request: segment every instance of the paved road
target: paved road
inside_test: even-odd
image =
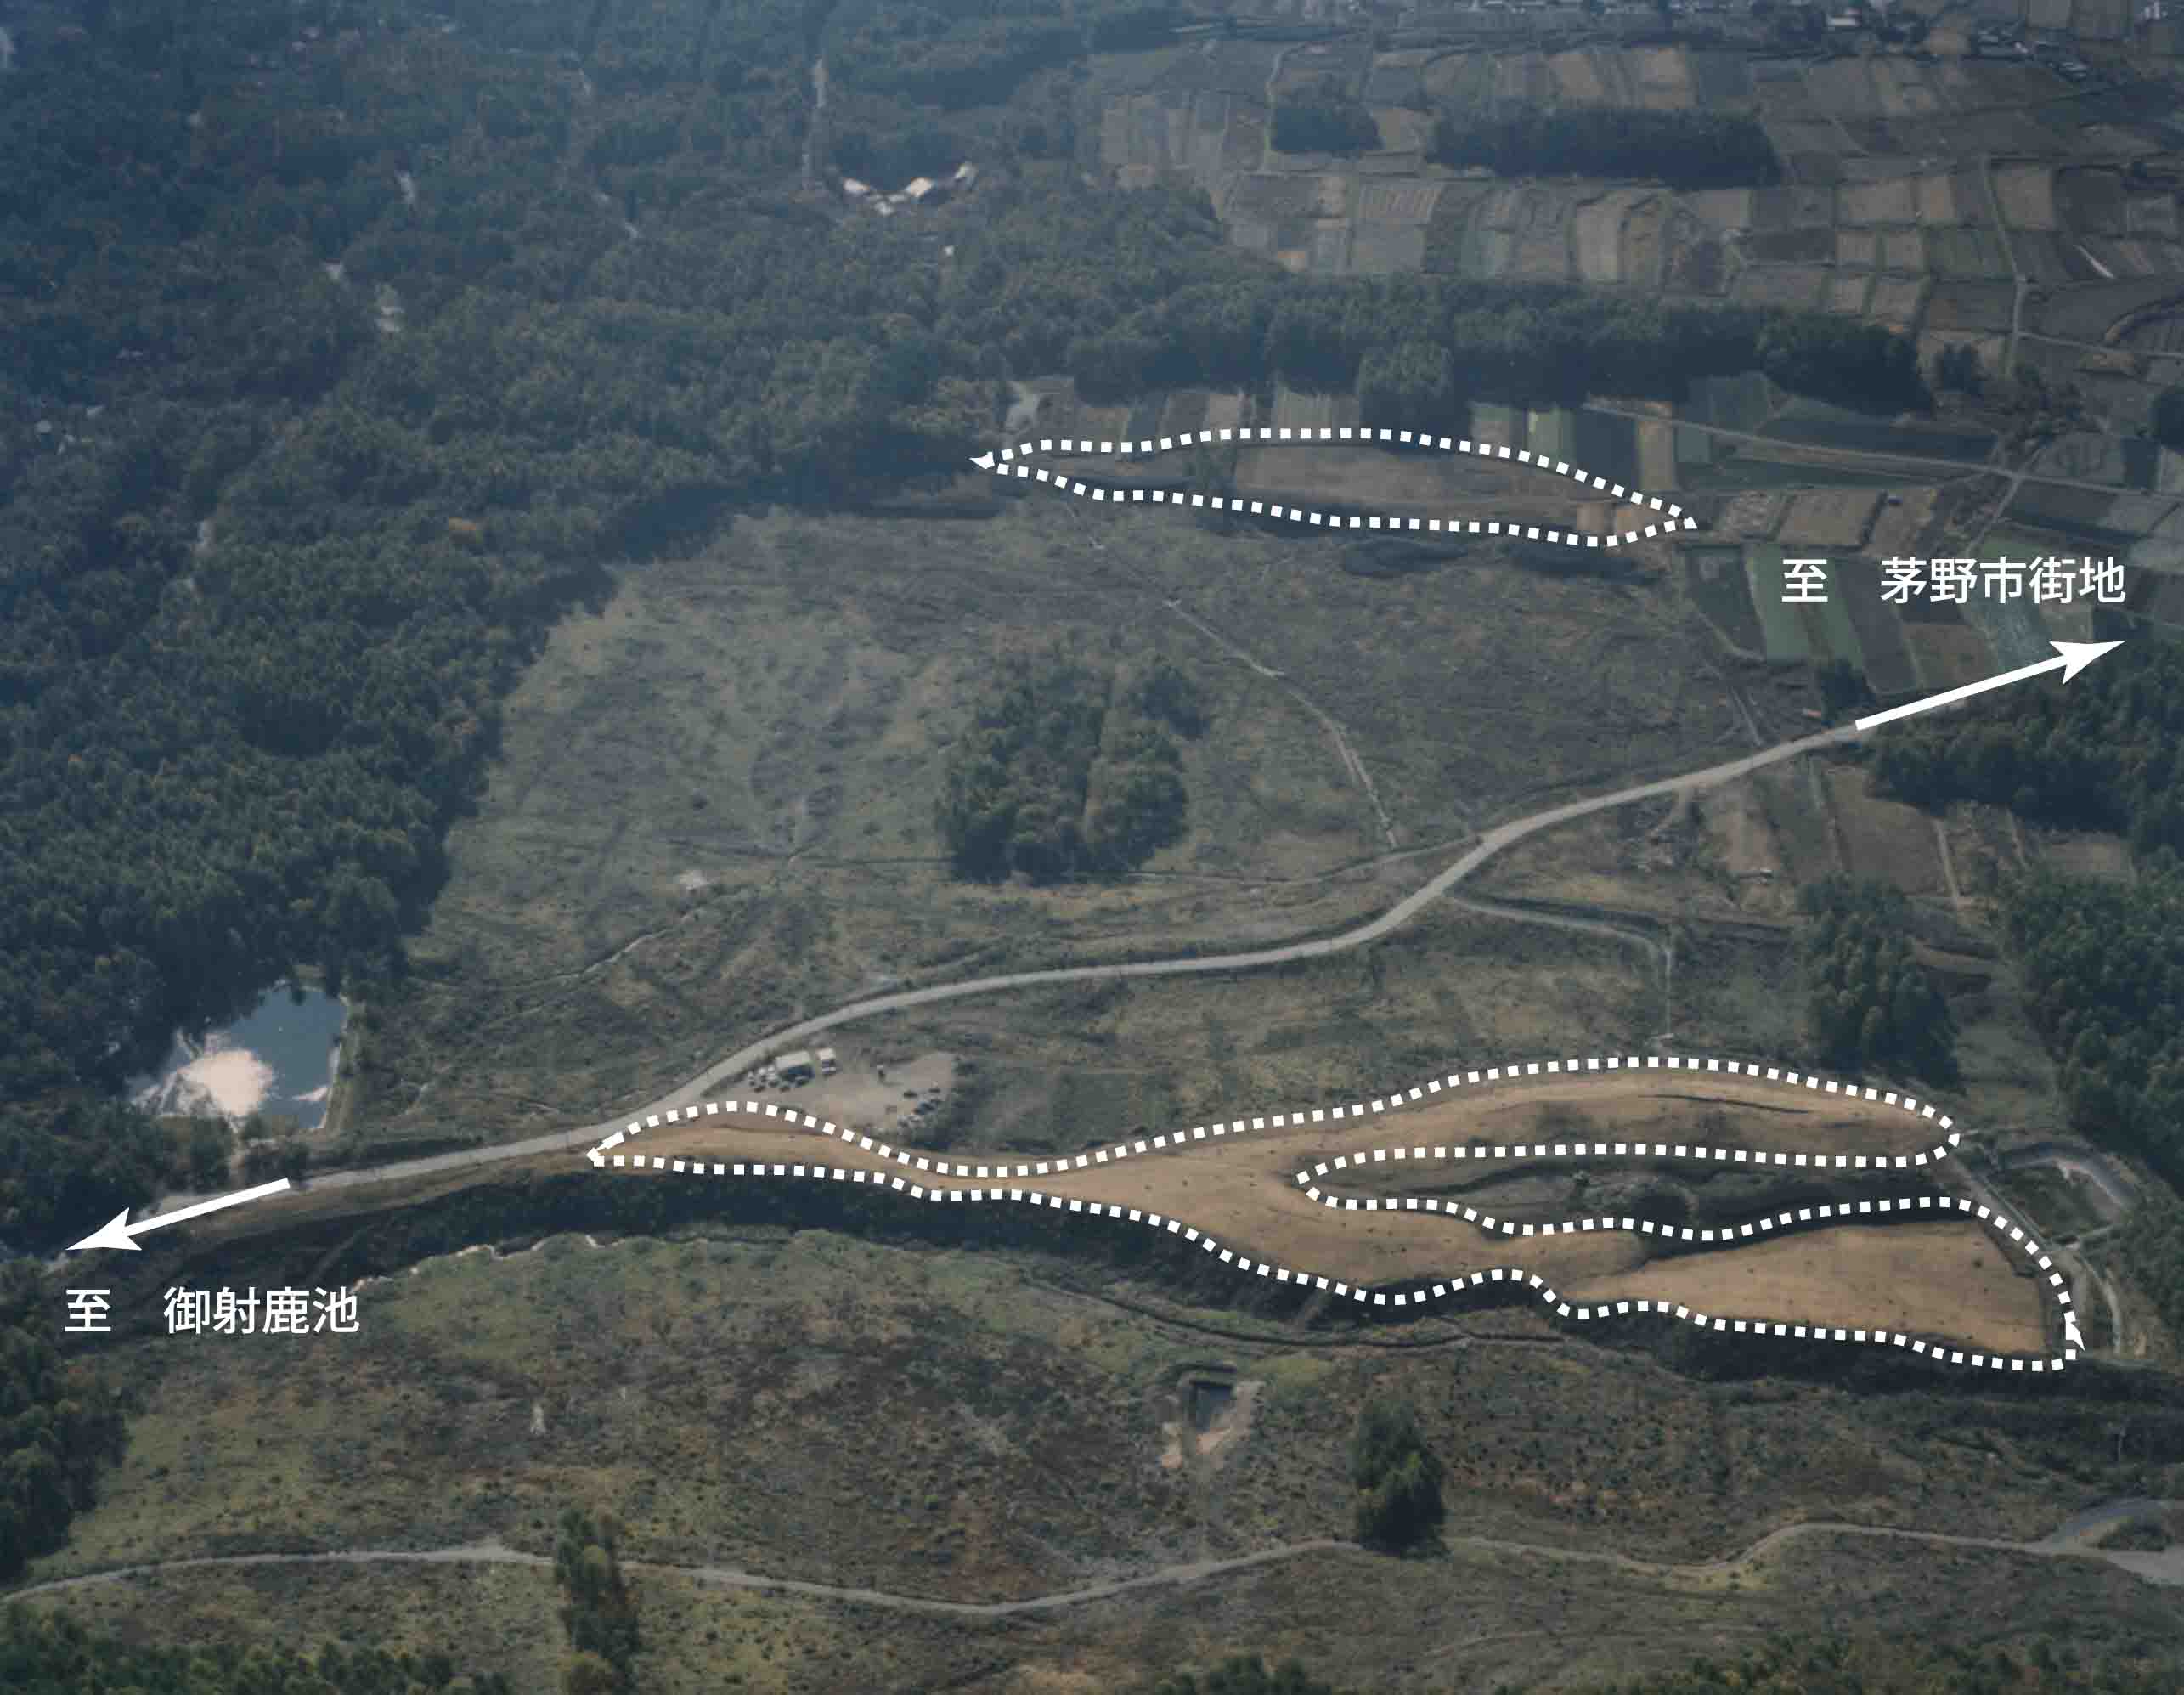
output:
[[[1719,786],[1775,764],[1857,739],[1855,726],[1845,725],[1696,771],[1555,805],[1489,829],[1459,859],[1378,917],[1340,935],[1243,952],[1011,973],[888,993],[860,1000],[776,1031],[738,1049],[670,1093],[602,1122],[464,1152],[420,1157],[317,1176],[308,1184],[313,1190],[370,1185],[547,1153],[588,1149],[636,1117],[702,1101],[765,1059],[840,1025],[889,1013],[1012,990],[1081,981],[1199,975],[1254,969],[1339,954],[1376,941],[1401,928],[1508,847],[1556,825],[1651,798]],[[276,1202],[262,1203],[268,1220],[278,1212]],[[170,1197],[170,1208],[186,1203]]]
[[[2105,1160],[2085,1150],[2055,1143],[2044,1143],[2011,1150],[2001,1161],[2006,1170],[2046,1165],[2089,1182],[2104,1198],[2113,1218],[2129,1212],[2136,1203],[2137,1195],[2131,1184]]]
[[[1614,1568],[1651,1578],[1713,1576],[1748,1566],[1792,1541],[1819,1537],[1871,1538],[2013,1554],[2028,1557],[2097,1560],[2121,1568],[2158,1586],[2184,1586],[2184,1546],[2154,1554],[2112,1551],[2087,1545],[2087,1537],[2114,1523],[2173,1509],[2180,1504],[2134,1498],[2078,1513],[2047,1537],[2030,1542],[1814,1519],[1770,1531],[1740,1551],[1711,1561],[1687,1563],[1645,1560],[1608,1551],[1546,1545],[1461,1534],[1444,1539],[1451,1548]],[[1354,1543],[1332,1538],[1284,1543],[1242,1557],[1162,1566],[1137,1576],[1013,1601],[974,1603],[762,1575],[731,1568],[625,1562],[634,1573],[675,1575],[718,1587],[806,1596],[897,1611],[991,1619],[1063,1610],[1154,1588],[1186,1586],[1256,1567],[1323,1554],[1353,1555],[1365,1551]],[[0,1596],[11,1601],[149,1576],[205,1569],[305,1565],[483,1564],[551,1568],[551,1558],[485,1543],[434,1550],[375,1550],[205,1557],[123,1568],[33,1585]]]
[[[2008,470],[1989,460],[1968,460],[1880,449],[1866,449],[1801,442],[1726,427],[1687,421],[1677,419],[1677,428],[1695,430],[1711,436],[1844,458],[1883,460],[1953,472],[1957,478],[1986,475],[2013,479],[2017,482],[2088,489],[2113,495],[2137,492],[2114,483]],[[1587,403],[1587,410],[1652,423],[1662,422],[1658,415],[1600,403]]]

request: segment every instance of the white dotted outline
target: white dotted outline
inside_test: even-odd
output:
[[[1523,1281],[1560,1316],[1581,1321],[1634,1312],[1668,1314],[1705,1329],[1730,1333],[1865,1342],[1901,1347],[1944,1363],[2037,1372],[2059,1371],[2079,1357],[2082,1341],[2064,1279],[2029,1231],[1986,1206],[1946,1195],[1835,1203],[1771,1216],[1756,1223],[1699,1233],[1645,1221],[1603,1218],[1538,1227],[1499,1221],[1454,1202],[1366,1200],[1362,1211],[1419,1211],[1464,1219],[1490,1231],[1530,1235],[1617,1229],[1656,1235],[1663,1239],[1710,1242],[1756,1237],[1786,1225],[1913,1210],[1954,1211],[1977,1218],[2001,1239],[2020,1247],[2047,1274],[2051,1291],[2063,1312],[2066,1344],[2060,1355],[2034,1358],[1949,1349],[1895,1332],[1721,1319],[1655,1300],[1573,1308],[1539,1277],[1520,1268],[1493,1268],[1390,1295],[1242,1257],[1178,1220],[1118,1206],[1069,1199],[1023,1188],[942,1189],[860,1167],[746,1161],[715,1161],[607,1153],[644,1130],[739,1110],[733,1099],[653,1114],[608,1137],[587,1155],[595,1167],[718,1176],[790,1176],[870,1183],[936,1201],[1007,1200],[1140,1222],[1182,1235],[1241,1271],[1342,1295],[1374,1306],[1416,1307],[1488,1282]],[[777,1104],[743,1101],[741,1111],[818,1131],[917,1172],[983,1179],[1018,1178],[1072,1171],[1252,1129],[1335,1122],[1365,1115],[1364,1104],[1261,1116],[1123,1143],[1072,1158],[978,1165],[930,1160]],[[1474,1070],[1369,1102],[1374,1115],[1468,1084],[1628,1070],[1702,1071],[1763,1079],[1758,1063],[1670,1056],[1610,1056]],[[1950,1131],[1944,1143],[1915,1156],[1772,1155],[1772,1163],[1848,1170],[1919,1167],[1946,1159],[1962,1138],[1949,1116],[1913,1098],[1769,1066],[1763,1080],[1902,1107]],[[1767,1153],[1659,1144],[1594,1143],[1494,1149],[1493,1157],[1680,1157],[1768,1165]],[[1338,1201],[1310,1187],[1311,1177],[1387,1158],[1389,1149],[1336,1158],[1295,1178],[1312,1198],[1345,1210],[1360,1210],[1357,1201]],[[1434,1157],[1489,1157],[1462,1148],[1436,1149]],[[1393,1157],[1425,1157],[1426,1150],[1397,1148]]]
[[[1498,521],[1459,520],[1387,518],[1384,527],[1397,531],[1499,535],[1577,546],[1616,548],[1668,534],[1699,528],[1680,506],[1530,450],[1404,430],[1323,427],[1220,429],[1218,440],[1292,444],[1337,441],[1400,442],[1510,462],[1570,477],[1589,489],[1665,514],[1665,521],[1609,537]],[[1001,476],[1032,477],[1075,494],[1101,500],[1186,504],[1184,494],[1160,490],[1101,489],[1012,461],[1039,453],[1099,454],[1118,458],[1146,455],[1216,440],[1216,431],[1205,430],[1151,442],[1031,441],[975,458],[973,462]],[[1193,494],[1188,504],[1343,528],[1341,517],[1254,500]],[[1346,528],[1382,529],[1384,519],[1352,515]]]

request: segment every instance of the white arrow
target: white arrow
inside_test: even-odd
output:
[[[70,1246],[67,1251],[105,1248],[139,1251],[137,1235],[198,1217],[267,1197],[291,1189],[291,1180],[284,1178],[182,1208],[130,1225],[127,1208],[115,1217],[107,1225]]]
[[[2060,668],[2065,683],[2102,655],[2124,644],[2119,641],[2100,643],[2051,642],[2058,656],[1854,720],[1856,729],[1862,731],[1935,709]]]

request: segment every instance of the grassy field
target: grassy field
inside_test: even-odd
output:
[[[1438,862],[1348,870],[1388,848],[1456,842],[1475,824],[1595,783],[1705,763],[1729,723],[1727,701],[1690,684],[1703,650],[1669,615],[1673,585],[1610,587],[1464,560],[1391,579],[1346,573],[1333,540],[1213,535],[1168,512],[1084,514],[1035,498],[981,525],[783,517],[743,523],[707,557],[633,571],[609,605],[564,624],[509,704],[505,755],[479,811],[453,832],[451,879],[414,948],[416,986],[407,1003],[375,1009],[352,1080],[351,1120],[370,1133],[519,1133],[596,1117],[674,1084],[741,1041],[833,1003],[900,983],[1210,942],[1234,946],[1343,926],[1385,905]],[[1206,691],[1211,727],[1186,750],[1190,833],[1132,880],[1057,890],[961,885],[946,875],[932,816],[943,759],[989,653],[1056,636],[1126,664],[1166,658]]]
[[[115,1364],[157,1390],[124,1465],[42,1575],[212,1552],[450,1545],[483,1540],[548,1552],[554,1512],[572,1500],[623,1516],[629,1557],[948,1598],[996,1600],[1348,1531],[1344,1444],[1357,1404],[1372,1392],[1408,1398],[1448,1470],[1452,1549],[1420,1562],[1340,1556],[1012,1624],[930,1619],[807,1599],[734,1594],[641,1570],[649,1689],[1096,1688],[1135,1664],[1238,1646],[1379,1656],[1388,1687],[1436,1691],[1510,1670],[1503,1634],[1518,1632],[1534,1674],[1596,1666],[1611,1632],[1627,1665],[1682,1657],[1709,1631],[1773,1629],[1851,1604],[1871,1623],[1940,1611],[1985,1628],[1990,1606],[2031,1631],[2078,1607],[2119,1622],[2151,1622],[2147,1594],[2116,1573],[1883,1544],[1798,1543],[1741,1570],[1610,1569],[1602,1558],[1698,1562],[1730,1555],[1772,1527],[1818,1515],[2027,1539],[2101,1495],[2174,1493],[2176,1477],[2137,1461],[2115,1469],[2097,1409],[1944,1387],[1862,1398],[1823,1383],[1702,1382],[1580,1341],[1532,1341],[1515,1311],[1331,1338],[1192,1308],[1036,1257],[901,1251],[814,1231],[785,1240],[554,1240],[529,1255],[447,1258],[364,1290],[361,1336],[146,1343]],[[347,1636],[444,1646],[544,1688],[556,1636],[545,1574],[505,1568],[295,1568],[183,1575],[75,1592],[48,1603],[166,1641],[223,1624],[286,1641]],[[1182,1380],[1213,1370],[1261,1384],[1250,1426],[1203,1464],[1160,1464]],[[1474,1536],[1573,1550],[1575,1565],[1464,1542]],[[1358,1636],[1353,1608],[1370,1593],[1380,1625]],[[1587,1626],[1572,1629],[1563,1591],[1583,1587]]]
[[[2005,1554],[1810,1536],[1751,1563],[1712,1571],[1635,1569],[1461,1542],[1432,1558],[1399,1560],[1340,1553],[1311,1557],[1185,1588],[1155,1586],[1114,1602],[1003,1621],[934,1618],[794,1597],[741,1594],[661,1572],[639,1573],[643,1687],[663,1695],[833,1695],[845,1688],[900,1695],[945,1687],[973,1695],[1098,1695],[1180,1665],[1205,1666],[1240,1648],[1301,1658],[1315,1673],[1408,1695],[1602,1681],[1680,1668],[1699,1653],[1730,1657],[1786,1630],[1826,1635],[1848,1614],[1874,1631],[1913,1631],[1935,1643],[1984,1647],[2095,1629],[2160,1643],[2173,1638],[2164,1593],[2092,1560],[2031,1561]],[[77,1592],[62,1604],[77,1616],[155,1641],[223,1635],[274,1646],[352,1636],[460,1650],[460,1662],[505,1671],[520,1690],[557,1687],[561,1645],[549,1573],[488,1568],[306,1568],[185,1574]]]

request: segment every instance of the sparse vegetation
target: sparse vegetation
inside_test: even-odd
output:
[[[1764,1647],[1734,1661],[1697,1658],[1685,1670],[1593,1688],[1579,1695],[2155,1695],[2175,1687],[2178,1665],[2150,1659],[2080,1665],[2074,1653],[2064,1658],[2044,1637],[2031,1646],[1939,1646],[1899,1638],[1862,1637],[1786,1643]]]

